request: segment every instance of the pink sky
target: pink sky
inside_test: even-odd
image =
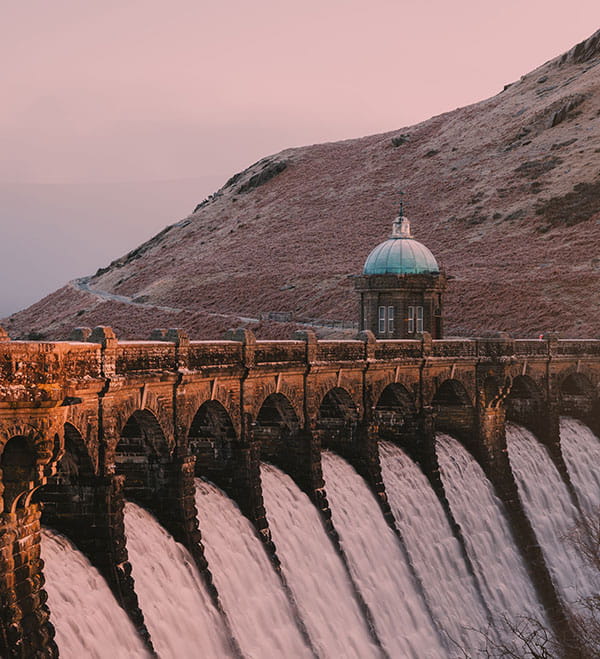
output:
[[[268,153],[294,145],[359,136],[399,128],[497,93],[503,86],[590,35],[600,26],[600,3],[596,0],[506,0],[497,3],[484,0],[304,0],[300,2],[269,0],[214,2],[203,0],[103,0],[97,3],[74,0],[3,2],[0,39],[2,103],[0,107],[0,181],[70,182],[75,181],[168,179],[214,174],[226,176]]]
[[[73,277],[90,273],[183,216],[235,172],[266,155],[288,147],[354,137],[397,129],[495,94],[507,84],[592,34],[600,25],[599,0],[506,0],[492,3],[486,0],[302,0],[263,0],[218,2],[203,0],[28,0],[2,3],[0,27],[0,89],[0,228],[0,316],[35,300]],[[96,184],[133,181],[146,183],[117,191]],[[187,180],[162,191],[148,181],[172,181]],[[31,183],[57,184],[61,187],[22,187]],[[72,192],[67,184],[95,184]]]

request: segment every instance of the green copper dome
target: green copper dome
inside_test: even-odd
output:
[[[373,249],[366,261],[362,273],[366,275],[387,274],[439,274],[439,267],[435,258],[429,249],[411,237],[409,221],[403,217],[398,217],[394,223],[391,237]]]

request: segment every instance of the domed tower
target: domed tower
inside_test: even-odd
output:
[[[400,339],[413,338],[427,330],[435,340],[443,337],[442,300],[447,278],[429,249],[412,238],[409,220],[404,217],[402,203],[399,214],[394,222],[391,236],[372,250],[365,263],[362,275],[355,278],[355,287],[360,297],[359,324],[360,330],[371,330],[378,339]]]

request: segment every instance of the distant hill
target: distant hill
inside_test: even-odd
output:
[[[215,337],[222,329],[244,323],[256,327],[260,336],[288,335],[294,323],[252,322],[266,312],[285,312],[295,322],[327,319],[352,322],[357,314],[351,275],[358,274],[369,251],[388,235],[397,207],[397,190],[406,191],[406,209],[415,237],[427,245],[453,277],[447,294],[446,323],[448,334],[473,335],[501,329],[523,337],[554,329],[564,336],[593,337],[600,335],[600,31],[573,49],[527,74],[494,97],[393,132],[346,141],[287,150],[262,160],[235,176],[187,217],[77,285],[70,284],[3,322],[12,336],[66,337],[72,326],[111,324],[122,338],[144,338],[156,325],[185,327],[193,337]],[[104,299],[81,289],[104,291]],[[106,300],[107,294],[122,296]]]

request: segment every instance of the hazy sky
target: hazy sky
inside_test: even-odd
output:
[[[302,0],[263,0],[218,2],[201,0],[0,0],[0,89],[0,185],[5,194],[0,196],[0,315],[41,296],[65,280],[94,270],[185,214],[231,174],[263,156],[287,147],[364,135],[399,128],[497,93],[505,85],[592,34],[600,25],[599,0],[505,0],[496,3],[485,0]],[[69,217],[69,184],[87,184],[187,179],[191,189],[172,210],[157,202],[154,214],[143,203],[136,212],[135,195],[143,196],[143,186],[135,185],[125,213],[117,219],[124,231],[101,232],[102,217],[92,212],[82,214],[76,202]],[[18,255],[6,238],[40,245],[27,256],[46,274],[38,289],[13,281],[11,270]],[[51,194],[66,195],[59,220],[43,203],[47,185],[32,187],[26,208],[14,199],[28,196],[21,184],[60,184]],[[55,242],[35,240],[39,224],[51,227],[56,220],[65,228]],[[69,242],[69,226],[77,226],[75,242]],[[7,280],[10,284],[12,302],[7,302]]]

